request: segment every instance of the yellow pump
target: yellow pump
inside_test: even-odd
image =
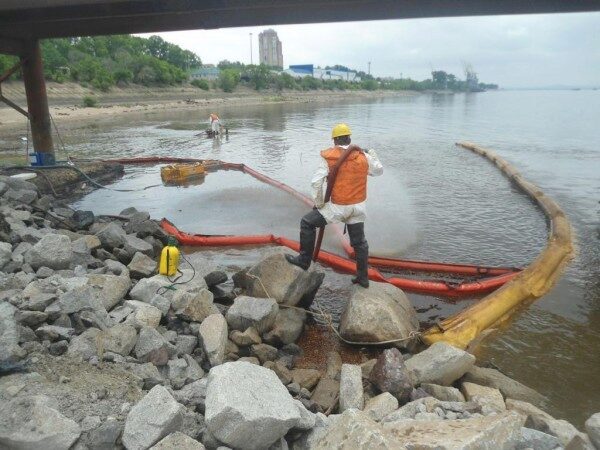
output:
[[[176,275],[178,270],[180,255],[179,249],[177,247],[177,241],[174,237],[170,237],[167,246],[164,247],[161,253],[159,264],[159,274],[168,276],[170,277]]]

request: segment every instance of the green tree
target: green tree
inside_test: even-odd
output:
[[[239,82],[240,78],[240,73],[233,69],[225,69],[220,71],[219,78],[219,87],[225,92],[232,92],[237,86]]]
[[[269,87],[271,83],[272,79],[270,70],[267,65],[262,64],[257,66],[248,66],[246,72],[249,78],[249,82],[252,87],[256,90],[261,90]]]

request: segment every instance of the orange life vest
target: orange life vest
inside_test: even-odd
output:
[[[360,151],[354,151],[348,157],[338,170],[336,180],[332,190],[331,199],[332,202],[339,205],[347,205],[360,203],[366,200],[367,196],[367,188],[368,162],[366,156]],[[326,160],[330,171],[331,171],[344,151],[342,147],[333,147],[321,152],[321,156]]]
[[[219,117],[215,114],[210,114],[210,117],[209,115],[211,122],[211,123],[217,120],[219,120]]]

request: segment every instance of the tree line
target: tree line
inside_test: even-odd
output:
[[[191,68],[201,66],[201,59],[194,53],[167,42],[158,36],[144,38],[127,35],[50,39],[41,41],[41,47],[46,79],[58,82],[75,81],[105,91],[116,84],[136,83],[147,86],[156,85],[172,85],[182,83],[188,79],[187,71]],[[0,73],[13,66],[18,60],[14,57],[0,55]]]

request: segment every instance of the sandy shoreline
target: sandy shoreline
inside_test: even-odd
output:
[[[411,91],[285,91],[280,93],[273,91],[265,91],[259,92],[242,87],[230,94],[218,91],[210,91],[206,92],[190,86],[151,89],[140,86],[129,87],[125,89],[115,88],[107,93],[98,93],[74,83],[57,84],[49,82],[47,88],[51,115],[56,123],[68,127],[83,125],[104,118],[113,118],[117,116],[143,114],[175,109],[186,110],[210,109],[216,106],[247,105],[255,105],[290,102],[305,103],[353,99],[363,99],[414,96],[419,93]],[[25,118],[13,109],[2,106],[0,110],[0,131],[8,132],[23,129]],[[3,91],[8,98],[25,107],[26,99],[22,83],[14,82],[7,84]],[[82,98],[87,95],[91,95],[98,99],[98,106],[93,108],[82,107]]]

